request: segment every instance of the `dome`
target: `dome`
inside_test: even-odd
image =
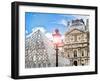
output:
[[[75,28],[80,30],[85,31],[86,27],[85,29],[85,24],[83,20],[84,19],[75,19],[77,20],[72,20],[70,25],[69,30],[75,29]]]

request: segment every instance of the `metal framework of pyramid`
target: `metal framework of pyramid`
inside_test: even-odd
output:
[[[56,52],[55,54],[55,49],[52,42],[39,30],[37,30],[37,31],[32,33],[29,37],[26,38],[25,45],[25,68],[36,68],[39,67],[37,68],[42,67],[56,67],[56,54],[55,56]],[[58,55],[59,60],[58,62],[60,67],[61,66],[68,65],[68,60],[63,57],[59,56]]]

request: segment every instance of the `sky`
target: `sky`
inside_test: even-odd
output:
[[[63,36],[66,31],[67,31],[68,27],[67,21],[68,22],[74,19],[74,20],[77,19],[82,19],[80,18],[85,19],[87,19],[87,16],[81,15],[77,15],[67,14],[63,14],[49,13],[44,13],[30,12],[25,12],[25,29],[26,31],[25,32],[26,36],[30,34],[30,33],[39,29],[44,33],[45,33],[45,34],[48,38],[52,39],[52,33],[53,33],[55,29],[59,29],[60,34],[61,33],[63,39]]]

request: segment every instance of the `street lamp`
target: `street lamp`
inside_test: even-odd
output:
[[[53,38],[53,42],[55,47],[56,53],[56,67],[58,67],[58,49],[59,51],[58,47],[62,45],[61,34],[60,34],[58,29],[55,29],[55,32],[52,34]]]

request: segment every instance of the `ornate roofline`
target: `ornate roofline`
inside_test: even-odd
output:
[[[77,30],[81,32],[85,33],[85,32],[76,28],[72,29],[64,34],[67,35],[71,33],[72,31]]]

